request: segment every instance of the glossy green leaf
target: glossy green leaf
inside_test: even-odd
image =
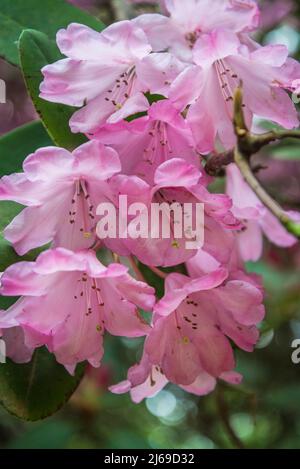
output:
[[[75,110],[68,106],[47,102],[39,97],[39,88],[43,77],[41,72],[41,68],[48,64],[52,63],[61,58],[60,54],[54,41],[52,41],[44,34],[38,31],[32,30],[24,30],[20,37],[19,45],[21,65],[27,87],[36,109],[41,119],[43,124],[54,143],[59,146],[72,150],[86,141],[86,137],[80,134],[73,134],[70,130],[69,125],[69,121]]]
[[[36,121],[29,124],[24,125],[5,135],[0,138],[0,176],[8,175],[14,172],[18,172],[22,170],[22,164],[25,158],[31,153],[42,147],[53,145],[53,143],[40,121]]]
[[[62,365],[57,363],[55,357],[44,348],[35,351],[32,361],[28,364],[16,364],[8,359],[6,364],[0,364],[0,402],[3,407],[12,414],[24,420],[36,421],[47,417],[53,414],[57,411],[67,402],[78,386],[84,374],[85,364],[80,364],[77,368],[75,376],[71,376]]]
[[[19,58],[17,48],[17,42],[21,34],[24,29],[35,29],[44,33],[51,39],[55,39],[56,32],[60,29],[65,27],[72,22],[82,23],[98,31],[103,30],[103,24],[94,17],[82,10],[71,5],[64,0],[0,0],[0,56],[15,65],[19,65]]]

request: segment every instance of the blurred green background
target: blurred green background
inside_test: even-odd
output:
[[[188,394],[174,386],[169,386],[154,398],[148,399],[140,405],[132,404],[129,396],[116,396],[106,391],[109,385],[125,379],[128,367],[135,363],[140,357],[142,342],[115,338],[107,338],[105,361],[101,370],[90,370],[70,402],[54,416],[38,423],[27,423],[19,420],[0,409],[0,448],[109,448],[113,449],[150,448],[186,449],[207,448],[234,448],[243,446],[250,448],[300,448],[300,365],[293,364],[291,359],[293,339],[300,338],[300,249],[279,250],[266,243],[264,259],[257,264],[248,264],[248,270],[263,275],[266,292],[267,318],[262,327],[262,340],[259,348],[253,354],[237,353],[238,370],[245,375],[244,383],[238,387],[220,384],[215,392],[207,397],[198,398]],[[260,158],[270,168],[260,173],[261,179],[282,204],[294,209],[300,209],[300,147],[294,142],[287,142],[282,145],[269,148]],[[285,43],[293,56],[300,58],[300,10],[298,2],[276,1],[264,2],[264,30],[259,39],[263,43]],[[95,0],[92,10],[106,22],[108,14],[103,5],[98,6]]]

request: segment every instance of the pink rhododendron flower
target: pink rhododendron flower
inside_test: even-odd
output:
[[[223,194],[210,194],[206,188],[201,182],[202,174],[195,166],[187,164],[184,160],[176,158],[167,161],[158,167],[155,174],[153,187],[136,177],[116,176],[112,183],[121,188],[121,193],[130,195],[130,201],[147,203],[147,213],[141,213],[129,222],[127,229],[131,230],[133,225],[140,225],[142,219],[149,218],[146,231],[147,236],[135,238],[131,237],[123,240],[127,249],[146,265],[157,266],[170,266],[179,264],[194,256],[198,249],[187,249],[186,243],[194,240],[191,232],[184,232],[177,236],[174,227],[174,219],[170,207],[182,209],[183,204],[192,204],[192,217],[196,218],[194,213],[197,203],[204,204],[204,248],[219,259],[219,255],[224,261],[228,258],[227,245],[223,252],[222,242],[225,237],[224,245],[227,244],[226,230],[235,230],[240,228],[241,224],[231,213],[231,200]],[[166,223],[170,224],[170,236],[164,237],[160,231],[155,238],[152,233],[151,214],[150,204],[163,204],[161,207]]]
[[[259,19],[259,11],[256,2],[251,0],[166,0],[165,5],[171,17],[168,17],[157,14],[148,14],[142,15],[134,20],[145,32],[154,50],[159,51],[169,50],[182,60],[188,62],[193,60],[193,48],[203,33],[208,33],[217,28],[223,28],[237,33],[251,30],[257,27]]]
[[[12,222],[4,231],[5,238],[13,244],[17,252],[21,255],[32,249],[46,244],[53,241],[53,245],[73,249],[89,248],[95,242],[96,210],[98,203],[110,200],[110,193],[108,179],[120,171],[121,167],[119,158],[115,150],[103,146],[100,142],[92,141],[81,146],[71,153],[64,149],[55,147],[42,148],[26,158],[23,165],[24,173],[5,176],[0,180],[0,200],[12,200],[27,206]]]
[[[114,120],[121,119],[144,109],[136,93],[140,91],[148,91],[148,87],[140,82],[138,78],[139,72],[144,76],[148,75],[144,68],[149,69],[151,74],[155,76],[155,68],[160,66],[155,53],[152,58],[148,57],[152,49],[142,29],[130,21],[123,21],[107,27],[101,34],[80,24],[72,24],[65,30],[60,30],[57,35],[57,43],[62,53],[68,57],[53,64],[43,68],[44,81],[41,85],[41,97],[49,101],[62,103],[83,108],[75,113],[71,119],[70,125],[73,132],[93,133],[110,118]],[[168,75],[166,71],[164,81],[168,82]],[[119,112],[126,104],[126,111]],[[164,55],[160,55],[160,59],[164,62]],[[154,93],[158,91],[154,85]]]
[[[262,253],[263,233],[278,246],[291,247],[296,241],[253,193],[234,164],[227,168],[227,194],[217,194],[210,191],[211,179],[203,167],[204,155],[235,146],[233,98],[236,88],[243,84],[244,108],[247,125],[252,129],[253,117],[262,117],[289,129],[299,126],[298,114],[287,92],[295,92],[300,76],[300,64],[288,57],[287,48],[279,45],[260,46],[248,34],[258,26],[259,10],[255,0],[161,0],[166,15],[150,14],[113,24],[100,33],[74,22],[57,33],[57,44],[65,58],[43,68],[40,96],[46,100],[79,108],[70,119],[71,131],[84,133],[91,140],[72,151],[56,147],[41,148],[24,160],[23,172],[0,178],[0,200],[17,202],[25,207],[3,232],[20,256],[35,248],[51,244],[34,262],[19,262],[0,274],[0,295],[20,298],[6,311],[0,311],[0,336],[5,342],[8,356],[17,363],[29,362],[35,349],[44,345],[71,374],[78,363],[86,361],[99,368],[103,354],[104,333],[131,338],[146,336],[141,362],[130,369],[126,380],[110,389],[117,394],[129,392],[134,402],[153,396],[170,382],[195,395],[206,395],[214,389],[219,379],[237,385],[243,377],[235,371],[234,346],[251,353],[259,338],[258,326],[265,316],[263,289],[259,277],[245,273],[243,261],[258,260]],[[165,281],[165,294],[156,304],[155,289],[131,277],[118,256],[128,256],[138,279],[142,278],[137,260]],[[105,247],[117,262],[106,266],[99,261],[99,249]],[[154,267],[173,267],[184,263],[186,276],[174,271],[167,274]],[[154,314],[150,325],[143,318],[138,308]],[[8,122],[14,116],[9,102],[3,109]],[[96,0],[69,0],[74,3],[92,7]],[[289,211],[290,218],[300,221],[300,215]]]
[[[68,57],[53,64],[43,68],[44,80],[41,86],[41,97],[49,101],[62,103],[78,107],[85,106],[81,110],[75,113],[72,118],[70,124],[73,131],[88,132],[92,131],[122,107],[125,102],[135,93],[137,87],[135,65],[151,52],[151,48],[143,31],[128,20],[111,25],[101,33],[79,24],[70,24],[66,30],[60,30],[57,34],[57,43],[62,53]]]
[[[233,201],[233,212],[235,216],[243,221],[245,228],[238,235],[237,240],[240,253],[244,261],[257,261],[261,257],[263,250],[263,235],[267,236],[269,240],[278,246],[285,247],[290,247],[296,244],[297,239],[286,231],[281,224],[261,202],[244,180],[239,170],[236,165],[232,164],[227,169],[227,192]],[[291,215],[300,219],[300,215],[292,213]]]
[[[233,98],[234,92],[242,79],[243,83],[245,114],[250,128],[253,114],[273,121],[287,128],[293,128],[299,126],[299,120],[294,104],[285,91],[293,89],[293,82],[300,74],[300,68],[298,63],[288,58],[288,52],[285,46],[271,46],[261,47],[251,50],[246,46],[241,44],[236,35],[228,31],[222,30],[216,30],[208,34],[203,35],[198,40],[194,50],[194,58],[196,65],[188,68],[180,74],[173,84],[173,88],[169,96],[181,108],[184,104],[191,104],[187,118],[192,130],[200,152],[211,152],[214,146],[217,137],[226,149],[234,146],[236,140],[233,129]]]
[[[158,365],[152,365],[146,353],[144,353],[141,362],[129,369],[127,380],[110,387],[110,391],[116,394],[130,393],[133,402],[140,403],[143,399],[155,396],[158,392],[164,388],[169,382]],[[190,393],[200,396],[206,395],[213,391],[217,382],[216,378],[202,370],[192,384],[179,387]],[[240,384],[242,377],[239,373],[233,371],[231,372],[226,372],[221,374],[219,378],[231,384]]]
[[[169,274],[165,284],[165,297],[154,307],[154,327],[146,339],[145,350],[152,364],[159,365],[169,381],[182,385],[191,385],[203,371],[217,378],[223,373],[231,371],[235,367],[233,352],[228,337],[232,340],[242,349],[251,352],[256,343],[259,335],[256,325],[264,318],[263,296],[261,290],[237,274],[230,278],[226,269],[221,268],[207,275],[192,279],[180,274]]]
[[[77,363],[87,360],[95,367],[99,367],[103,353],[102,339],[105,330],[114,335],[130,337],[141,337],[149,331],[149,327],[139,315],[137,306],[150,312],[155,301],[154,289],[141,282],[136,281],[128,275],[126,267],[119,264],[112,264],[106,267],[100,263],[93,251],[81,251],[74,253],[61,247],[41,254],[35,262],[22,262],[9,267],[1,278],[0,294],[7,296],[23,296],[19,301],[0,316],[0,328],[22,327],[25,339],[25,345],[30,349],[46,345],[51,352],[55,354],[57,361],[72,370]]]
[[[233,384],[239,384],[242,378],[240,374],[232,371],[235,366],[233,352],[228,338],[234,341],[236,345],[246,351],[251,352],[259,337],[257,325],[264,317],[263,296],[260,285],[256,283],[255,279],[239,271],[229,273],[226,269],[218,267],[219,263],[200,251],[199,255],[188,263],[189,270],[195,276],[191,278],[178,274],[171,274],[167,277],[165,295],[154,309],[154,326],[146,339],[143,357],[140,363],[129,370],[127,380],[111,387],[111,391],[118,394],[129,392],[134,402],[139,402],[146,397],[151,397],[161,390],[169,381],[196,395],[204,395],[210,393],[215,387],[218,378]],[[210,263],[207,274],[203,275],[202,267]]]
[[[162,100],[152,105],[148,110],[147,116],[135,119],[130,122],[123,121],[116,124],[109,124],[102,127],[94,137],[102,142],[111,146],[118,152],[122,165],[122,172],[129,175],[137,175],[151,184],[153,184],[155,172],[159,165],[175,157],[179,157],[183,159],[188,163],[199,167],[200,159],[194,148],[194,143],[191,131],[183,117],[170,101],[166,100]]]

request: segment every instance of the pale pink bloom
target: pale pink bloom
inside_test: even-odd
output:
[[[169,382],[163,373],[159,365],[152,365],[146,353],[144,352],[141,362],[137,365],[130,368],[128,372],[127,380],[110,387],[110,391],[116,394],[130,393],[133,402],[140,403],[143,399],[153,397],[169,383]],[[206,395],[213,391],[217,383],[217,379],[204,371],[200,371],[198,376],[192,384],[179,387],[190,393],[200,396]],[[223,373],[217,378],[219,378],[231,384],[240,384],[242,380],[242,376],[236,372],[232,371]]]
[[[294,105],[285,90],[292,90],[294,80],[299,76],[300,70],[299,64],[288,57],[286,46],[267,46],[250,50],[246,45],[242,45],[234,34],[224,30],[216,30],[209,34],[200,36],[194,50],[194,58],[197,65],[187,68],[174,82],[169,97],[181,108],[184,104],[192,104],[189,110],[187,119],[192,129],[199,151],[204,153],[209,152],[213,149],[217,138],[226,149],[234,146],[236,140],[233,129],[233,98],[234,92],[242,80],[243,84],[245,113],[248,125],[251,126],[253,114],[273,121],[287,128],[297,127],[300,122]]]
[[[208,33],[217,28],[223,28],[236,33],[252,30],[258,26],[259,16],[259,11],[256,2],[251,0],[166,0],[165,4],[170,17],[157,14],[146,14],[138,17],[133,21],[144,30],[152,46],[154,51],[162,51],[169,50],[181,60],[188,62],[193,61],[193,48],[203,33]]]
[[[35,262],[22,262],[11,266],[2,274],[0,293],[5,296],[23,296],[10,308],[0,316],[0,329],[21,326],[24,332],[26,348],[32,349],[46,345],[50,352],[54,353],[58,361],[72,370],[77,363],[87,360],[95,367],[100,366],[103,350],[103,335],[105,330],[114,335],[129,337],[140,337],[149,332],[149,327],[139,314],[137,307],[150,312],[155,301],[154,289],[143,283],[137,281],[128,275],[126,266],[118,264],[112,264],[107,267],[100,263],[94,251],[79,251],[75,253],[60,247],[41,254]]]
[[[176,236],[174,220],[174,212],[170,211],[170,206],[176,206],[183,213],[182,204],[188,203],[192,205],[193,228],[195,224],[195,212],[197,203],[204,204],[204,249],[216,257],[226,261],[231,247],[227,237],[227,231],[239,229],[241,225],[230,211],[232,202],[225,194],[210,194],[202,180],[202,175],[199,169],[178,158],[174,158],[160,165],[155,173],[153,187],[138,177],[122,175],[114,177],[110,184],[119,188],[119,194],[126,194],[130,198],[128,203],[143,202],[147,207],[135,217],[130,219],[128,225],[128,232],[132,232],[133,228],[141,224],[141,222],[148,219],[146,236],[140,236],[136,239],[130,236],[123,240],[127,249],[146,265],[157,266],[171,266],[179,264],[196,255],[197,249],[187,249],[186,243],[194,240],[190,233],[184,229],[180,236]],[[162,204],[162,210],[166,224],[170,224],[169,236],[164,238],[160,230],[156,238],[152,235],[151,209],[150,204]],[[223,250],[223,240],[225,246]]]
[[[183,159],[188,163],[200,167],[200,159],[194,147],[194,143],[191,131],[181,114],[169,100],[162,100],[149,106],[147,115],[136,119],[130,122],[124,121],[114,124],[108,124],[103,127],[93,136],[103,143],[112,146],[119,154],[122,165],[122,173],[129,175],[136,175],[153,185],[154,175],[159,165],[175,157],[179,157]]]
[[[161,85],[163,72],[165,73],[164,82],[168,83],[174,75],[174,63],[180,72],[179,62],[168,54],[154,54],[149,56],[152,49],[142,29],[130,21],[121,21],[110,26],[100,33],[80,24],[70,24],[66,30],[60,30],[57,34],[57,43],[62,53],[68,57],[42,69],[44,80],[41,86],[41,97],[49,101],[61,103],[77,107],[84,107],[73,115],[70,121],[70,125],[73,132],[93,133],[102,125],[110,119],[114,122],[122,119],[139,111],[144,111],[142,98],[135,96],[140,91],[149,91],[148,83],[143,84],[139,77],[151,77],[152,92],[159,92],[156,82]],[[168,66],[171,74],[168,78]],[[156,68],[158,76],[156,81]],[[162,65],[165,70],[161,70]]]
[[[154,308],[154,326],[146,339],[145,350],[152,364],[159,365],[169,381],[182,385],[191,385],[203,370],[217,379],[222,373],[231,371],[235,365],[233,351],[228,338],[234,341],[238,347],[251,353],[258,339],[259,335],[256,325],[264,318],[263,296],[261,290],[252,283],[245,281],[243,276],[236,275],[236,279],[231,280],[226,269],[220,268],[218,270],[198,278],[191,278],[178,274],[169,274],[165,284],[165,295]]]
[[[299,121],[295,106],[285,90],[293,90],[293,84],[295,79],[300,76],[300,68],[298,63],[288,58],[288,52],[285,46],[272,46],[260,47],[251,40],[247,45],[241,43],[234,33],[224,30],[215,30],[210,33],[201,35],[194,49],[194,60],[197,65],[188,67],[173,83],[169,96],[179,108],[191,104],[187,118],[192,130],[199,151],[205,153],[212,151],[217,138],[226,149],[234,146],[236,140],[233,129],[233,95],[240,82],[243,81],[245,115],[250,128],[253,114],[273,121],[287,128],[293,128],[299,126]]]
[[[237,236],[237,240],[240,253],[244,261],[257,261],[262,256],[263,248],[263,235],[265,235],[270,241],[278,246],[287,248],[297,244],[297,239],[286,231],[282,225],[262,203],[244,180],[239,170],[236,165],[232,164],[227,169],[227,194],[233,199],[233,212],[235,216],[243,221],[244,228]],[[299,220],[299,214],[292,213],[291,215]]]
[[[73,249],[89,248],[95,242],[96,210],[99,203],[109,201],[110,193],[108,179],[121,170],[120,160],[115,150],[104,146],[99,142],[91,141],[79,147],[72,153],[62,148],[52,147],[43,148],[28,156],[24,162],[23,167],[24,172],[3,177],[0,181],[0,200],[12,200],[27,206],[12,222],[4,231],[5,238],[13,244],[18,254],[22,255],[32,249],[46,244],[53,241],[53,245]]]
[[[75,132],[90,132],[94,130],[118,110],[136,91],[136,78],[135,65],[151,52],[151,48],[143,31],[128,20],[113,24],[100,33],[99,33],[86,26],[74,23],[69,25],[67,29],[58,31],[57,36],[57,43],[61,52],[68,57],[42,69],[44,80],[41,86],[41,97],[49,101],[56,102],[78,107],[84,106],[81,110],[75,113],[70,121],[71,129]]]

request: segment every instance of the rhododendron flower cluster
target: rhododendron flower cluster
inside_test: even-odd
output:
[[[18,362],[28,362],[36,348],[45,346],[72,374],[78,363],[87,361],[94,367],[101,366],[104,333],[127,337],[145,337],[142,359],[129,370],[127,380],[111,388],[114,393],[130,392],[135,403],[153,395],[170,382],[196,395],[205,395],[215,388],[218,379],[238,385],[243,377],[235,371],[235,347],[251,353],[259,338],[259,325],[265,317],[263,288],[260,278],[246,273],[244,261],[257,259],[262,255],[263,233],[278,246],[292,246],[297,240],[286,231],[256,197],[234,164],[227,169],[227,194],[212,193],[210,189],[213,179],[205,171],[206,155],[220,150],[231,150],[235,145],[233,98],[236,88],[243,82],[245,116],[250,129],[255,115],[268,119],[288,129],[299,126],[298,115],[289,94],[300,75],[300,65],[289,57],[286,48],[280,45],[260,46],[249,35],[258,28],[260,13],[255,0],[164,0],[165,14],[147,14],[111,25],[99,33],[82,24],[72,24],[57,33],[57,45],[65,58],[44,67],[40,95],[44,100],[77,107],[70,121],[71,132],[85,134],[87,142],[74,150],[55,147],[42,148],[25,158],[22,173],[4,176],[0,181],[0,200],[10,200],[26,206],[4,231],[4,235],[20,256],[37,247],[45,249],[34,262],[21,262],[9,267],[1,276],[0,294],[21,298],[0,316],[0,331],[7,342],[9,357]],[[131,203],[143,202],[146,208],[156,203],[163,203],[165,209],[172,205],[203,204],[203,245],[191,250],[170,228],[171,237],[124,238],[120,233],[113,239],[99,237],[100,204],[110,204],[120,213],[120,195],[127,196]],[[155,289],[146,283],[139,270],[140,263],[164,281],[164,297],[157,298]],[[139,215],[132,215],[127,223],[139,223]],[[144,319],[144,312],[153,313],[149,322]],[[136,266],[132,273],[128,268],[128,260]],[[174,225],[171,213],[167,223]]]

